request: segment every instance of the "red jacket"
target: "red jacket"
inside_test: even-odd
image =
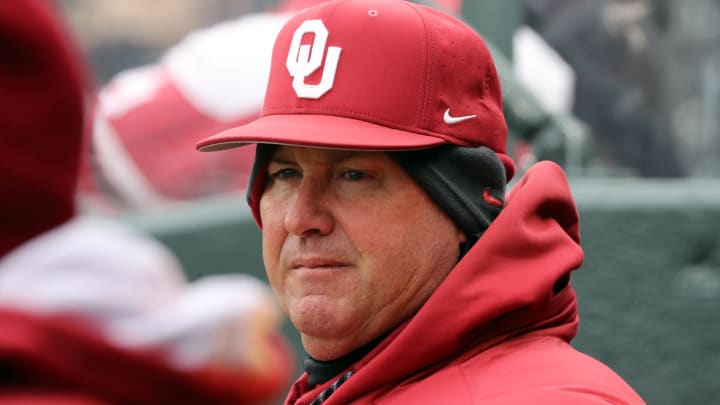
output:
[[[578,314],[575,292],[568,282],[570,273],[582,264],[583,252],[579,244],[578,214],[562,170],[551,162],[541,162],[531,169],[509,194],[506,207],[476,244],[456,266],[420,310],[361,360],[348,369],[355,372],[323,403],[328,405],[356,403],[427,404],[643,404],[643,400],[617,374],[600,362],[572,348],[569,342],[575,336],[578,325]],[[287,399],[287,404],[309,404],[339,378],[335,378],[312,389],[307,385],[307,375],[303,375],[295,384]]]

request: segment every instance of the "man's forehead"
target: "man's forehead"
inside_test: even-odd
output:
[[[385,159],[389,157],[386,152],[325,148],[305,146],[279,145],[270,157],[270,162],[294,162],[300,159],[305,159],[315,161],[321,161],[327,163],[334,163],[344,161],[351,159]]]

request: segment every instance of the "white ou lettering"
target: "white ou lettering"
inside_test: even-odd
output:
[[[322,21],[318,19],[304,21],[294,32],[286,62],[286,66],[293,79],[292,85],[298,97],[303,98],[318,99],[332,88],[341,51],[340,47],[329,46],[321,79],[318,84],[306,84],[304,79],[323,65],[323,58],[327,42],[328,32]],[[303,34],[314,34],[314,39],[311,45],[307,44],[301,45]]]

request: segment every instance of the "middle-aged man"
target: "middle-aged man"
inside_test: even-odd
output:
[[[213,151],[249,143],[258,143],[248,199],[263,236],[263,256],[267,274],[284,310],[300,333],[307,354],[306,373],[295,383],[286,401],[291,404],[395,403],[400,404],[640,404],[644,401],[610,368],[569,346],[578,326],[577,302],[568,275],[582,263],[577,212],[561,168],[550,162],[536,164],[505,197],[505,186],[516,168],[506,153],[507,129],[503,118],[500,85],[493,61],[483,40],[468,26],[438,11],[401,0],[336,0],[301,11],[284,26],[276,40],[262,117],[251,123],[222,132],[199,142],[199,150]]]

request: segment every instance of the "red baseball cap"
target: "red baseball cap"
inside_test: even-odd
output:
[[[505,166],[508,179],[512,178],[516,166],[506,154],[507,128],[503,113],[500,82],[489,50],[482,38],[471,28],[459,20],[434,9],[403,0],[334,0],[304,10],[287,22],[278,35],[274,46],[270,75],[261,117],[253,122],[218,133],[199,142],[196,146],[200,151],[215,151],[251,143],[265,143],[322,147],[338,149],[379,150],[385,151],[422,149],[447,144],[462,146],[486,146],[495,151]]]

